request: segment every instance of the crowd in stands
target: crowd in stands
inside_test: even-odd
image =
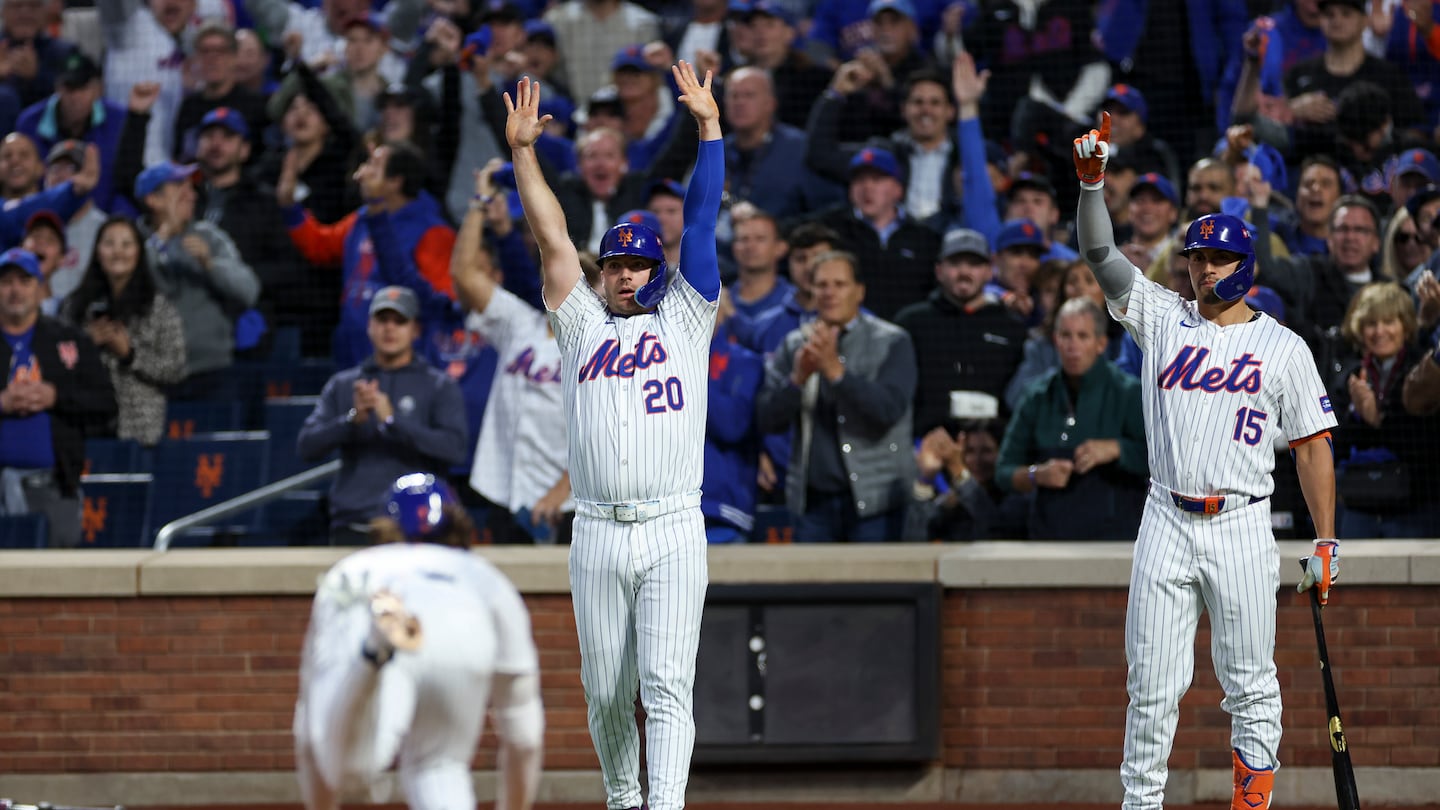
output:
[[[1440,157],[1440,3],[1429,0],[166,0],[0,0],[0,365],[0,515],[46,514],[52,546],[79,545],[86,440],[110,436],[152,447],[167,441],[167,407],[261,398],[240,373],[294,337],[302,362],[333,364],[293,452],[306,465],[338,454],[342,470],[328,491],[328,529],[306,542],[358,543],[398,474],[425,470],[450,477],[494,542],[566,542],[571,513],[561,377],[604,369],[562,369],[540,296],[539,260],[507,160],[504,95],[522,75],[539,79],[549,128],[536,147],[594,287],[592,255],[612,224],[641,221],[661,234],[669,266],[677,264],[683,197],[698,147],[668,70],[680,58],[714,74],[725,134],[726,192],[716,229],[724,289],[712,347],[704,506],[712,542],[1133,538],[1148,480],[1135,341],[1107,315],[1103,294],[1074,248],[1070,142],[1109,111],[1115,148],[1104,188],[1118,246],[1152,280],[1194,298],[1179,236],[1194,217],[1221,211],[1245,218],[1256,239],[1259,276],[1246,302],[1297,331],[1312,347],[1341,425],[1335,435],[1341,537],[1440,537]],[[1307,537],[1297,482],[1277,428],[1276,531]]]

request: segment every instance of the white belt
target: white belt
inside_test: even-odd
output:
[[[701,502],[701,494],[699,490],[652,500],[617,503],[601,503],[575,499],[576,514],[587,517],[608,519],[624,523],[642,523],[667,514],[699,506]]]

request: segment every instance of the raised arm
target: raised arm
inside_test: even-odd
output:
[[[718,109],[711,91],[713,75],[707,70],[703,84],[696,76],[693,66],[682,60],[671,70],[681,94],[678,100],[687,106],[696,120],[699,129],[700,147],[696,165],[684,202],[684,227],[680,248],[680,271],[689,285],[710,302],[718,301],[720,280],[716,247],[716,227],[724,186],[725,159]]]
[[[518,82],[514,99],[508,93],[504,96],[507,112],[506,139],[511,149],[517,185],[526,215],[541,254],[543,283],[542,297],[548,309],[555,310],[564,302],[581,278],[579,260],[574,244],[570,241],[564,212],[543,175],[535,144],[551,116],[538,116],[540,84],[524,77]]]
[[[1074,140],[1073,158],[1081,186],[1077,217],[1077,238],[1081,254],[1094,273],[1107,299],[1122,303],[1128,300],[1134,277],[1134,266],[1120,252],[1114,243],[1113,228],[1104,200],[1104,171],[1111,149],[1109,141],[1111,126],[1109,112],[1102,112],[1101,127]]]
[[[471,202],[455,242],[450,268],[455,290],[462,304],[474,312],[483,313],[488,306],[496,285],[492,276],[488,255],[482,243],[484,236],[485,207],[495,202],[496,190],[491,180],[494,171],[500,164],[499,159],[493,159],[476,175],[475,188],[477,200]],[[505,205],[505,201],[500,199],[498,204]]]

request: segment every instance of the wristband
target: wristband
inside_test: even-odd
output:
[[[1028,480],[1032,487],[1037,486],[1037,465],[1030,465],[1027,470]]]

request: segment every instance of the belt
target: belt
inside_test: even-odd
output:
[[[701,502],[701,494],[699,490],[691,492],[669,496],[660,499],[618,503],[601,503],[575,499],[576,514],[588,517],[607,519],[623,523],[642,523],[664,515],[699,506]]]
[[[1266,496],[1256,497],[1249,497],[1236,494],[1225,496],[1211,496],[1198,498],[1186,496],[1161,487],[1170,497],[1175,506],[1185,512],[1208,515],[1213,515],[1230,511],[1234,511],[1265,500]]]

